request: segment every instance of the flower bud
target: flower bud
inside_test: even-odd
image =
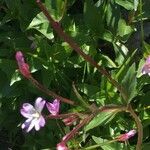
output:
[[[130,131],[117,137],[117,141],[125,141],[132,137],[136,134],[136,130],[130,130]]]
[[[25,64],[24,57],[21,51],[17,51],[16,54],[16,59],[18,64],[19,70],[24,77],[29,78],[31,75],[29,70],[29,66],[26,62]]]
[[[64,142],[60,142],[62,143],[57,144],[57,150],[70,150],[68,148]]]

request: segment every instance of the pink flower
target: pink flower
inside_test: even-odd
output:
[[[132,137],[136,134],[136,130],[130,130],[130,131],[117,137],[117,141],[125,141]]]
[[[28,119],[23,123],[21,127],[23,128],[21,129],[26,129],[27,132],[31,131],[33,127],[34,127],[37,132],[42,126],[43,128],[45,124],[45,120],[44,118],[41,114],[41,112],[43,109],[46,101],[44,100],[40,97],[38,97],[35,102],[34,108],[31,104],[27,103],[24,103],[20,111],[21,114],[26,118]]]
[[[149,58],[147,58],[145,63],[142,69],[142,74],[148,74],[150,77],[150,56],[147,57]]]
[[[46,104],[47,108],[52,115],[57,115],[59,113],[60,101],[57,99],[56,99],[52,102],[54,103],[47,102]]]
[[[19,70],[24,77],[29,78],[31,75],[29,70],[29,66],[26,62],[25,64],[24,57],[21,51],[17,51],[19,52],[16,52],[16,58],[19,68]]]
[[[62,143],[57,144],[57,150],[70,150],[68,148],[64,142],[60,142]]]

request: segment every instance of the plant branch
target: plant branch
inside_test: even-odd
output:
[[[46,119],[62,119],[72,116],[79,117],[78,113],[67,113],[69,114],[65,114],[51,115],[45,116]]]
[[[107,77],[107,78],[110,82],[110,83],[116,87],[121,94],[124,99],[127,100],[126,93],[125,95],[124,91],[117,81],[112,78],[111,76],[105,69],[98,65],[98,63],[94,61],[94,59],[88,55],[84,53],[76,42],[74,42],[74,40],[64,32],[59,23],[60,22],[57,22],[52,18],[47,9],[42,3],[40,0],[36,0],[37,3],[39,7],[44,14],[47,18],[53,28],[56,32],[64,41],[68,43],[73,50],[74,50],[88,62],[92,65],[97,68],[98,71],[102,74]]]
[[[66,103],[71,104],[69,105],[74,105],[74,102],[69,99],[63,97],[58,95],[55,93],[51,91],[41,84],[35,79],[31,76],[30,76],[29,80],[31,81],[33,85],[34,85],[40,90],[50,96],[54,98],[58,99],[63,102]]]
[[[83,119],[81,123],[76,126],[71,132],[67,134],[63,141],[64,143],[68,143],[66,142],[71,139],[78,131],[78,130],[86,124],[90,122],[94,117],[96,115],[92,114],[91,115]]]
[[[89,123],[98,113],[111,110],[111,109],[115,109],[119,111],[125,111],[126,109],[126,107],[124,106],[108,105],[104,106],[101,107],[90,115],[86,116],[82,121],[82,122],[75,127],[70,133],[68,133],[63,141],[64,143],[65,141],[65,143],[69,140],[77,133],[79,129],[83,127],[84,125]]]
[[[143,133],[143,129],[141,121],[134,111],[131,105],[129,103],[128,110],[129,112],[134,119],[136,123],[138,132],[138,139],[136,147],[136,150],[142,150],[142,145]]]

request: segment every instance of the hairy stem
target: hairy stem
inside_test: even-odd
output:
[[[65,139],[63,141],[64,143],[68,143],[66,142],[71,139],[76,133],[77,135],[78,130],[86,124],[90,122],[93,118],[93,117],[96,115],[92,114],[91,115],[82,120],[82,122],[75,127],[70,133],[66,135]]]
[[[69,114],[65,114],[51,115],[45,116],[46,119],[62,119],[72,116],[79,117],[78,113],[67,113]]]

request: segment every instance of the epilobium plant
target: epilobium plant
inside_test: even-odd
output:
[[[150,67],[149,44],[147,43],[148,31],[145,37],[143,27],[146,17],[147,19],[146,24],[149,20],[147,2],[126,0],[113,0],[109,1],[99,0],[41,0],[24,1],[18,0],[14,1],[8,0],[2,0],[0,3],[0,16],[1,20],[0,31],[0,43],[1,47],[0,56],[0,121],[0,140],[8,132],[8,144],[13,149],[53,149],[57,148],[59,150],[72,149],[86,150],[99,148],[103,150],[110,149],[134,149],[138,150],[145,149],[150,143],[148,140],[150,137],[146,131],[149,130],[149,120],[148,116],[149,103]],[[24,103],[24,99],[29,99],[34,100],[35,97],[39,97],[32,103]],[[25,136],[23,142],[13,137],[18,137],[18,132],[20,136]],[[136,30],[136,25],[140,22],[142,31]],[[21,121],[22,123],[21,128],[29,133],[20,132],[20,126],[17,128]],[[17,68],[24,78],[21,78],[16,71],[16,63],[18,67]],[[143,56],[148,56],[144,65],[141,67],[143,63]],[[137,42],[136,35],[140,35],[142,40]],[[26,118],[21,119],[19,111],[21,105],[21,115]],[[14,61],[16,56],[17,63]],[[24,56],[28,57],[25,60]]]

